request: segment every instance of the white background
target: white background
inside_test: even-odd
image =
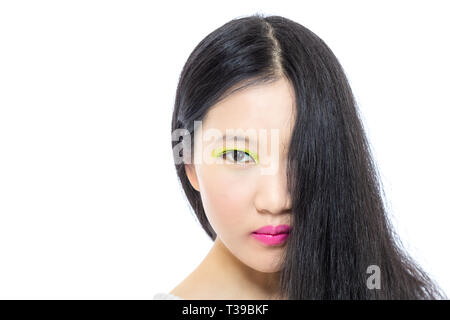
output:
[[[121,1],[0,1],[0,299],[151,299],[156,292],[168,292],[183,279],[200,263],[212,244],[195,219],[176,177],[171,150],[170,122],[178,77],[190,52],[207,34],[232,19],[258,12],[285,16],[308,27],[328,44],[343,66],[354,91],[382,178],[396,230],[409,252],[449,295],[450,283],[449,180],[449,85],[450,61],[448,5],[445,1],[243,1],[166,2]]]

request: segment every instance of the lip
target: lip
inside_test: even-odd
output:
[[[251,234],[253,238],[267,245],[277,245],[282,243],[288,238],[290,229],[290,225],[283,225],[273,226],[269,225],[258,229]]]
[[[267,234],[274,235],[282,233],[289,233],[290,229],[290,226],[285,224],[276,226],[269,225],[265,226],[254,231],[253,233],[263,234]]]
[[[284,233],[276,234],[277,235],[266,234],[252,233],[252,237],[266,245],[277,245],[282,243],[287,239],[289,235],[288,233]]]

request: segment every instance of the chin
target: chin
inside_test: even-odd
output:
[[[255,264],[257,265],[250,265],[248,266],[255,270],[264,273],[272,273],[280,271],[281,267],[276,265],[270,264],[265,265],[259,264]]]
[[[279,272],[280,270],[280,268],[276,267],[277,268],[272,268],[268,267],[270,268],[260,268],[258,271],[265,273],[272,273]]]

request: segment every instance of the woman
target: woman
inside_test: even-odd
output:
[[[189,57],[180,75],[172,121],[173,145],[176,170],[185,193],[203,229],[214,242],[212,249],[196,269],[167,295],[157,295],[158,298],[199,299],[437,299],[446,297],[424,271],[402,250],[388,219],[381,195],[382,188],[349,83],[335,55],[319,37],[305,27],[284,17],[256,15],[232,20],[211,33],[199,43]]]

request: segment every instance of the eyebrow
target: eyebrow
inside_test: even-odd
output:
[[[222,135],[222,141],[225,142],[228,140],[231,140],[236,141],[234,140],[240,141],[244,141],[248,143],[250,143],[249,137],[247,136],[243,137],[245,136],[227,135],[229,136],[224,135],[223,137]],[[252,141],[254,141],[253,138]]]

